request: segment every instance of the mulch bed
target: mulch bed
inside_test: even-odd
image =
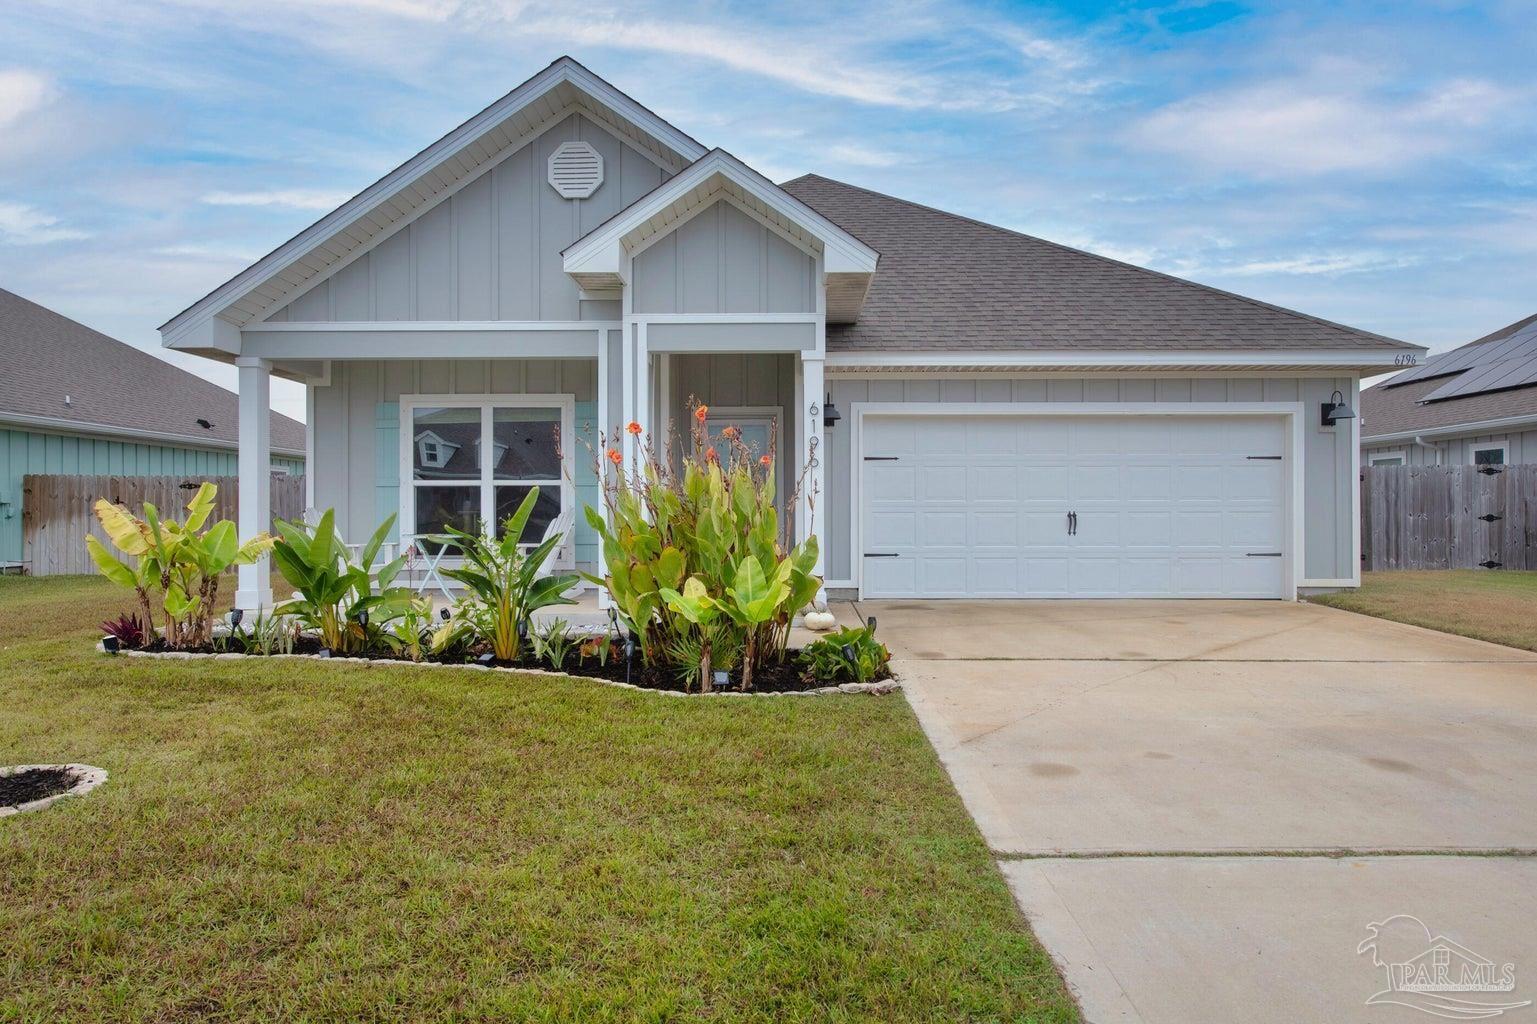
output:
[[[79,780],[77,773],[70,768],[41,768],[27,770],[14,774],[0,777],[0,807],[14,807],[64,793],[73,788]]]
[[[666,671],[641,665],[638,653],[628,669],[621,655],[602,664],[595,658],[579,659],[573,652],[560,670],[569,674],[632,684],[639,687],[658,690],[684,691],[683,681]],[[751,692],[805,692],[848,680],[820,680],[803,675],[798,659],[799,649],[787,649],[784,663],[767,666],[755,673]],[[318,640],[305,636],[295,644],[292,653],[311,655],[319,653],[323,648]],[[549,670],[548,665],[528,657],[514,662],[493,662],[496,666]],[[449,664],[470,664],[489,649],[474,650],[469,658],[429,658],[425,660]],[[410,660],[383,650],[365,655],[373,660],[406,661]],[[738,690],[741,682],[740,671],[732,671],[730,686],[716,689]],[[162,640],[144,649],[161,654],[169,649]],[[191,653],[216,653],[213,647],[205,647]],[[875,681],[891,679],[890,672],[883,672]]]

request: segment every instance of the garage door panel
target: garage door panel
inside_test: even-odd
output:
[[[920,500],[927,501],[947,501],[964,502],[967,498],[968,471],[966,467],[954,465],[925,466],[918,474],[917,488]]]
[[[900,556],[863,558],[865,596],[996,597],[1280,597],[1288,559],[1248,556],[1286,550],[1288,533],[1285,501],[1290,472],[1282,460],[1260,457],[1283,454],[1286,440],[1280,418],[1170,416],[872,417],[865,426],[866,453],[898,456],[895,461],[862,464],[863,552]],[[1077,532],[1068,532],[1068,512],[1077,512]]]
[[[902,501],[911,502],[917,498],[917,467],[901,466],[884,462],[867,462],[865,466],[864,485],[867,497],[872,501]]]

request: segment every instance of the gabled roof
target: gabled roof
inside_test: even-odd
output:
[[[563,250],[565,270],[586,289],[612,288],[623,284],[621,274],[626,253],[642,248],[723,197],[738,204],[799,247],[822,256],[825,274],[859,278],[861,285],[845,308],[827,310],[829,322],[854,319],[870,275],[874,273],[880,256],[868,244],[718,147]]]
[[[219,448],[236,447],[239,408],[236,395],[195,375],[0,288],[0,390],[0,421],[107,435],[122,434],[131,439]],[[271,418],[273,452],[303,456],[305,447],[304,424],[273,412]],[[208,429],[198,425],[199,418],[213,424]]]
[[[815,175],[807,175],[784,183],[783,188],[881,252],[881,263],[857,323],[827,327],[829,352],[954,352],[1055,350],[1260,351],[1418,350],[1416,346]]]
[[[1388,435],[1411,434],[1424,431],[1447,432],[1447,428],[1493,424],[1526,418],[1537,420],[1537,315],[1530,316],[1453,350],[1432,356],[1419,366],[1399,374],[1361,393],[1362,440]]]
[[[705,147],[568,57],[563,56],[160,327],[167,344],[206,352],[219,349],[218,339],[281,306],[363,247],[369,246],[449,192],[477,176],[500,155],[520,146],[520,142],[577,110],[611,130],[675,173],[705,154]],[[226,325],[209,324],[216,317]]]

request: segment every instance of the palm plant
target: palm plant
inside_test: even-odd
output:
[[[575,603],[564,594],[581,579],[576,573],[541,575],[543,566],[562,539],[558,536],[548,537],[525,553],[520,550],[521,538],[539,495],[539,487],[532,487],[515,512],[504,521],[500,536],[493,537],[488,532],[475,535],[449,527],[445,536],[434,539],[459,549],[465,564],[442,570],[442,574],[466,586],[467,593],[456,605],[454,620],[469,626],[491,645],[495,658],[508,663],[518,658],[532,612],[545,607]]]
[[[385,625],[402,614],[414,598],[408,587],[391,585],[406,561],[401,555],[374,572],[373,563],[396,518],[392,514],[371,537],[355,563],[334,527],[334,512],[327,509],[314,528],[280,519],[275,525],[282,537],[273,549],[274,559],[300,596],[275,608],[276,614],[296,616],[303,625],[318,632],[325,647],[341,655],[366,650]]]

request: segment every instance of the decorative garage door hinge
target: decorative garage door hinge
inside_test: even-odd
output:
[[[891,456],[864,456],[863,461],[899,461],[899,457]]]
[[[1246,557],[1283,557],[1283,552],[1277,551],[1271,552],[1252,552],[1246,553]]]
[[[1251,460],[1280,461],[1284,458],[1280,455],[1250,455],[1245,458]]]
[[[863,556],[867,558],[896,558],[901,556],[897,553],[873,552],[875,553],[866,552]]]
[[[1490,523],[1502,520],[1503,516],[1496,514],[1490,513],[1477,516],[1478,519],[1487,523]]]

